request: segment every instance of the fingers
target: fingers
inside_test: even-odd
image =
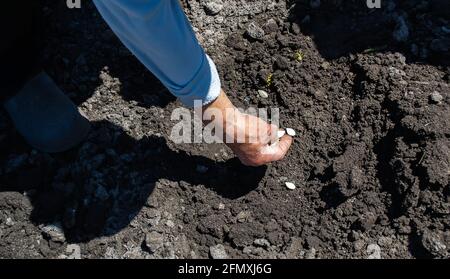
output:
[[[251,166],[260,166],[265,164],[283,159],[287,153],[293,141],[292,137],[286,134],[279,138],[279,131],[284,131],[279,129],[276,125],[258,122],[258,125],[263,125],[267,128],[263,128],[264,132],[259,134],[256,138],[258,139],[256,143],[249,143],[234,145],[236,146],[231,145],[233,150],[244,165]],[[261,132],[261,128],[257,129]]]
[[[274,156],[275,156],[275,160],[281,160],[287,153],[291,145],[292,145],[293,139],[292,137],[288,135],[284,135],[280,140],[277,147],[278,147],[278,152],[277,150]]]
[[[264,163],[267,163],[277,161],[283,159],[284,157],[287,153],[293,141],[292,137],[288,135],[283,135],[285,136],[281,137],[279,141],[271,145],[265,146],[262,151],[262,156]]]
[[[238,156],[243,164],[249,166],[259,166],[263,165],[283,159],[287,153],[293,141],[293,138],[285,134],[279,141],[273,144],[264,144],[262,148],[260,148],[258,152],[251,154],[247,153],[239,154],[242,156]]]

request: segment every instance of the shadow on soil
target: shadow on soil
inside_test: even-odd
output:
[[[450,43],[450,36],[441,31],[441,18],[450,19],[450,2],[440,0],[418,1],[411,1],[391,0],[381,1],[381,8],[368,8],[366,0],[353,0],[347,1],[325,0],[319,1],[320,7],[312,8],[310,2],[318,2],[306,0],[292,0],[291,4],[296,3],[295,7],[290,11],[289,20],[299,25],[302,33],[311,36],[320,54],[327,60],[337,59],[351,54],[395,51],[400,52],[411,62],[450,66],[450,56],[443,45]],[[413,43],[418,48],[417,53],[413,54],[416,50],[412,50]],[[421,51],[426,47],[426,57]],[[434,52],[433,48],[442,50]],[[394,37],[400,39],[395,41]]]
[[[149,174],[144,183],[138,185],[137,189],[133,189],[134,197],[120,197],[121,187],[128,187],[125,179],[122,184],[119,177],[119,181],[107,181],[108,189],[119,186],[119,196],[111,197],[104,201],[93,200],[92,195],[87,193],[85,186],[93,176],[92,172],[86,172],[85,177],[80,171],[75,190],[69,195],[51,186],[57,170],[64,166],[55,166],[55,162],[42,165],[33,169],[18,170],[11,174],[0,179],[0,191],[17,191],[22,192],[32,190],[31,201],[33,205],[31,220],[36,224],[42,224],[68,218],[66,214],[74,214],[72,228],[66,230],[66,236],[69,242],[75,242],[86,241],[97,237],[114,234],[125,228],[146,203],[153,190],[157,181],[163,178],[178,182],[184,181],[191,185],[203,185],[226,199],[236,199],[245,195],[258,187],[259,183],[266,173],[267,167],[252,168],[242,165],[237,158],[222,162],[217,162],[202,156],[193,156],[183,151],[174,151],[170,149],[164,138],[152,136],[139,140],[134,139],[123,132],[110,147],[114,149],[118,154],[148,151],[141,159],[134,161],[125,167],[127,173],[135,172]],[[67,152],[55,155],[55,161],[70,162],[76,161],[79,155],[80,148],[76,148]],[[118,127],[108,122],[96,122],[92,126],[118,130]],[[199,164],[210,167],[207,172],[201,173],[197,172],[195,167]],[[114,224],[108,225],[109,230],[104,230],[107,220],[114,220]],[[70,212],[70,208],[78,208],[77,212]],[[88,205],[84,204],[86,200],[92,200]],[[108,145],[100,147],[107,149]],[[115,207],[113,212],[113,203]]]
[[[132,162],[124,168],[126,172],[140,172],[149,174],[147,180],[135,190],[137,197],[111,197],[104,201],[97,201],[86,204],[87,200],[92,199],[92,193],[87,193],[85,186],[94,175],[88,172],[76,178],[74,191],[69,195],[52,187],[57,170],[79,160],[80,147],[52,156],[52,160],[44,159],[42,164],[34,163],[32,167],[25,167],[6,175],[0,176],[0,191],[15,191],[29,194],[33,207],[31,221],[38,225],[68,219],[67,215],[74,215],[70,230],[65,228],[66,237],[69,242],[80,242],[103,236],[112,235],[127,227],[145,204],[154,190],[156,182],[162,178],[178,182],[184,181],[191,185],[203,185],[226,199],[237,199],[257,188],[268,167],[253,168],[244,166],[236,158],[223,162],[217,162],[202,156],[193,156],[185,152],[171,150],[164,138],[152,137],[136,140],[128,135],[120,128],[109,122],[104,121],[92,123],[94,131],[102,127],[108,130],[119,131],[120,135],[114,143],[101,145],[103,154],[108,147],[121,154],[132,151],[139,153],[150,150],[156,152],[146,152],[142,160]],[[51,4],[55,16],[67,16],[71,19],[62,21],[74,22],[74,26],[66,26],[69,30],[46,30],[47,57],[45,63],[48,68],[68,74],[78,80],[66,81],[64,75],[48,72],[77,105],[89,99],[97,88],[106,84],[99,77],[99,73],[106,71],[108,75],[120,81],[115,86],[125,100],[134,101],[140,106],[145,107],[156,106],[164,108],[175,99],[151,73],[134,57],[126,50],[115,36],[105,36],[103,27],[92,26],[100,30],[93,46],[93,41],[87,38],[78,24],[97,12],[91,3],[85,7],[93,13],[86,12],[68,11],[63,4]],[[30,148],[12,127],[8,127],[5,138],[1,139],[0,158],[6,158],[10,154],[30,154]],[[115,185],[126,187],[126,181],[108,181],[108,190]],[[195,168],[199,164],[210,167],[206,173],[198,173]],[[59,28],[54,23],[48,27]],[[107,224],[113,218],[114,224]],[[78,43],[70,44],[76,39]],[[76,45],[83,48],[72,48]],[[92,18],[85,21],[92,22]],[[77,208],[75,213],[72,208]]]

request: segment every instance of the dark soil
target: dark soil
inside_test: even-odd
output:
[[[382,9],[368,9],[364,1],[323,1],[319,7],[311,8],[310,1],[229,1],[217,16],[206,15],[200,0],[185,3],[186,11],[207,51],[214,59],[222,76],[223,86],[238,106],[280,107],[282,126],[296,129],[298,135],[286,159],[263,168],[243,167],[224,145],[190,144],[176,145],[168,139],[174,122],[170,121],[171,111],[181,105],[167,91],[119,42],[103,21],[91,3],[85,2],[81,10],[69,10],[62,4],[49,3],[44,10],[47,24],[46,69],[93,123],[91,134],[81,146],[62,154],[50,155],[30,149],[16,133],[2,111],[0,118],[0,258],[78,258],[208,258],[212,250],[224,248],[230,258],[450,258],[450,85],[449,50],[450,10],[443,1],[382,1]],[[251,39],[244,30],[251,21],[265,29],[265,36],[258,40]],[[284,186],[285,181],[295,182],[297,189],[291,191]],[[270,97],[264,100],[256,93],[260,89],[266,90]],[[197,171],[198,165],[207,167],[205,174]],[[266,81],[270,74],[273,80],[269,87]]]

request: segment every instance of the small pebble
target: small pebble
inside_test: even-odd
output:
[[[162,248],[164,243],[164,236],[160,233],[155,231],[151,231],[153,232],[147,233],[145,240],[145,244],[152,254],[153,253],[154,253]]]
[[[66,241],[66,240],[62,226],[60,223],[53,223],[55,224],[50,224],[42,227],[42,231],[44,235],[45,235],[53,241],[55,242],[59,242],[61,243]]]
[[[66,248],[66,253],[68,253],[67,259],[81,259],[81,249],[79,245],[75,244],[68,244]]]
[[[269,19],[263,27],[266,33],[271,34],[269,33],[274,33],[278,31],[278,25],[275,19]]]
[[[175,223],[171,220],[169,220],[166,222],[166,226],[170,228],[174,228],[175,227]]]
[[[290,182],[285,182],[286,187],[291,190],[297,189],[296,188],[296,187],[294,183]]]
[[[205,3],[204,6],[206,13],[210,15],[215,15],[219,14],[222,9],[223,9],[224,5],[222,0],[210,0]]]
[[[250,213],[246,211],[242,211],[238,213],[237,217],[237,221],[241,223],[242,223],[248,220],[250,216]]]
[[[295,136],[296,134],[295,130],[291,128],[286,128],[286,133],[291,136]]]
[[[249,36],[254,39],[259,40],[263,38],[265,34],[264,30],[258,25],[254,22],[251,22],[247,27],[246,31],[248,35]]]
[[[438,104],[442,102],[443,101],[443,97],[439,92],[435,91],[430,95],[430,100],[434,103]]]
[[[210,249],[210,254],[212,259],[227,259],[228,257],[227,253],[224,246],[222,244],[218,244],[214,246],[211,246]]]
[[[367,259],[381,259],[381,249],[379,245],[375,244],[369,244],[366,251],[368,255]]]
[[[254,244],[255,246],[264,247],[268,247],[270,246],[270,242],[267,240],[262,238],[260,239],[256,239],[254,240]]]
[[[10,226],[14,225],[14,223],[10,217],[9,216],[6,220],[6,223],[4,223],[8,226]]]
[[[420,240],[423,247],[424,248],[430,253],[434,256],[440,258],[447,257],[447,246],[443,240],[443,236],[438,233],[429,230],[425,230],[422,234]]]

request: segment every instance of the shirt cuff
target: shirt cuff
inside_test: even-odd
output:
[[[221,91],[221,83],[219,75],[216,67],[214,63],[210,57],[205,53],[200,68],[193,78],[187,85],[182,88],[168,88],[174,95],[178,97],[183,104],[188,107],[203,106],[208,104],[212,102],[220,95]]]

